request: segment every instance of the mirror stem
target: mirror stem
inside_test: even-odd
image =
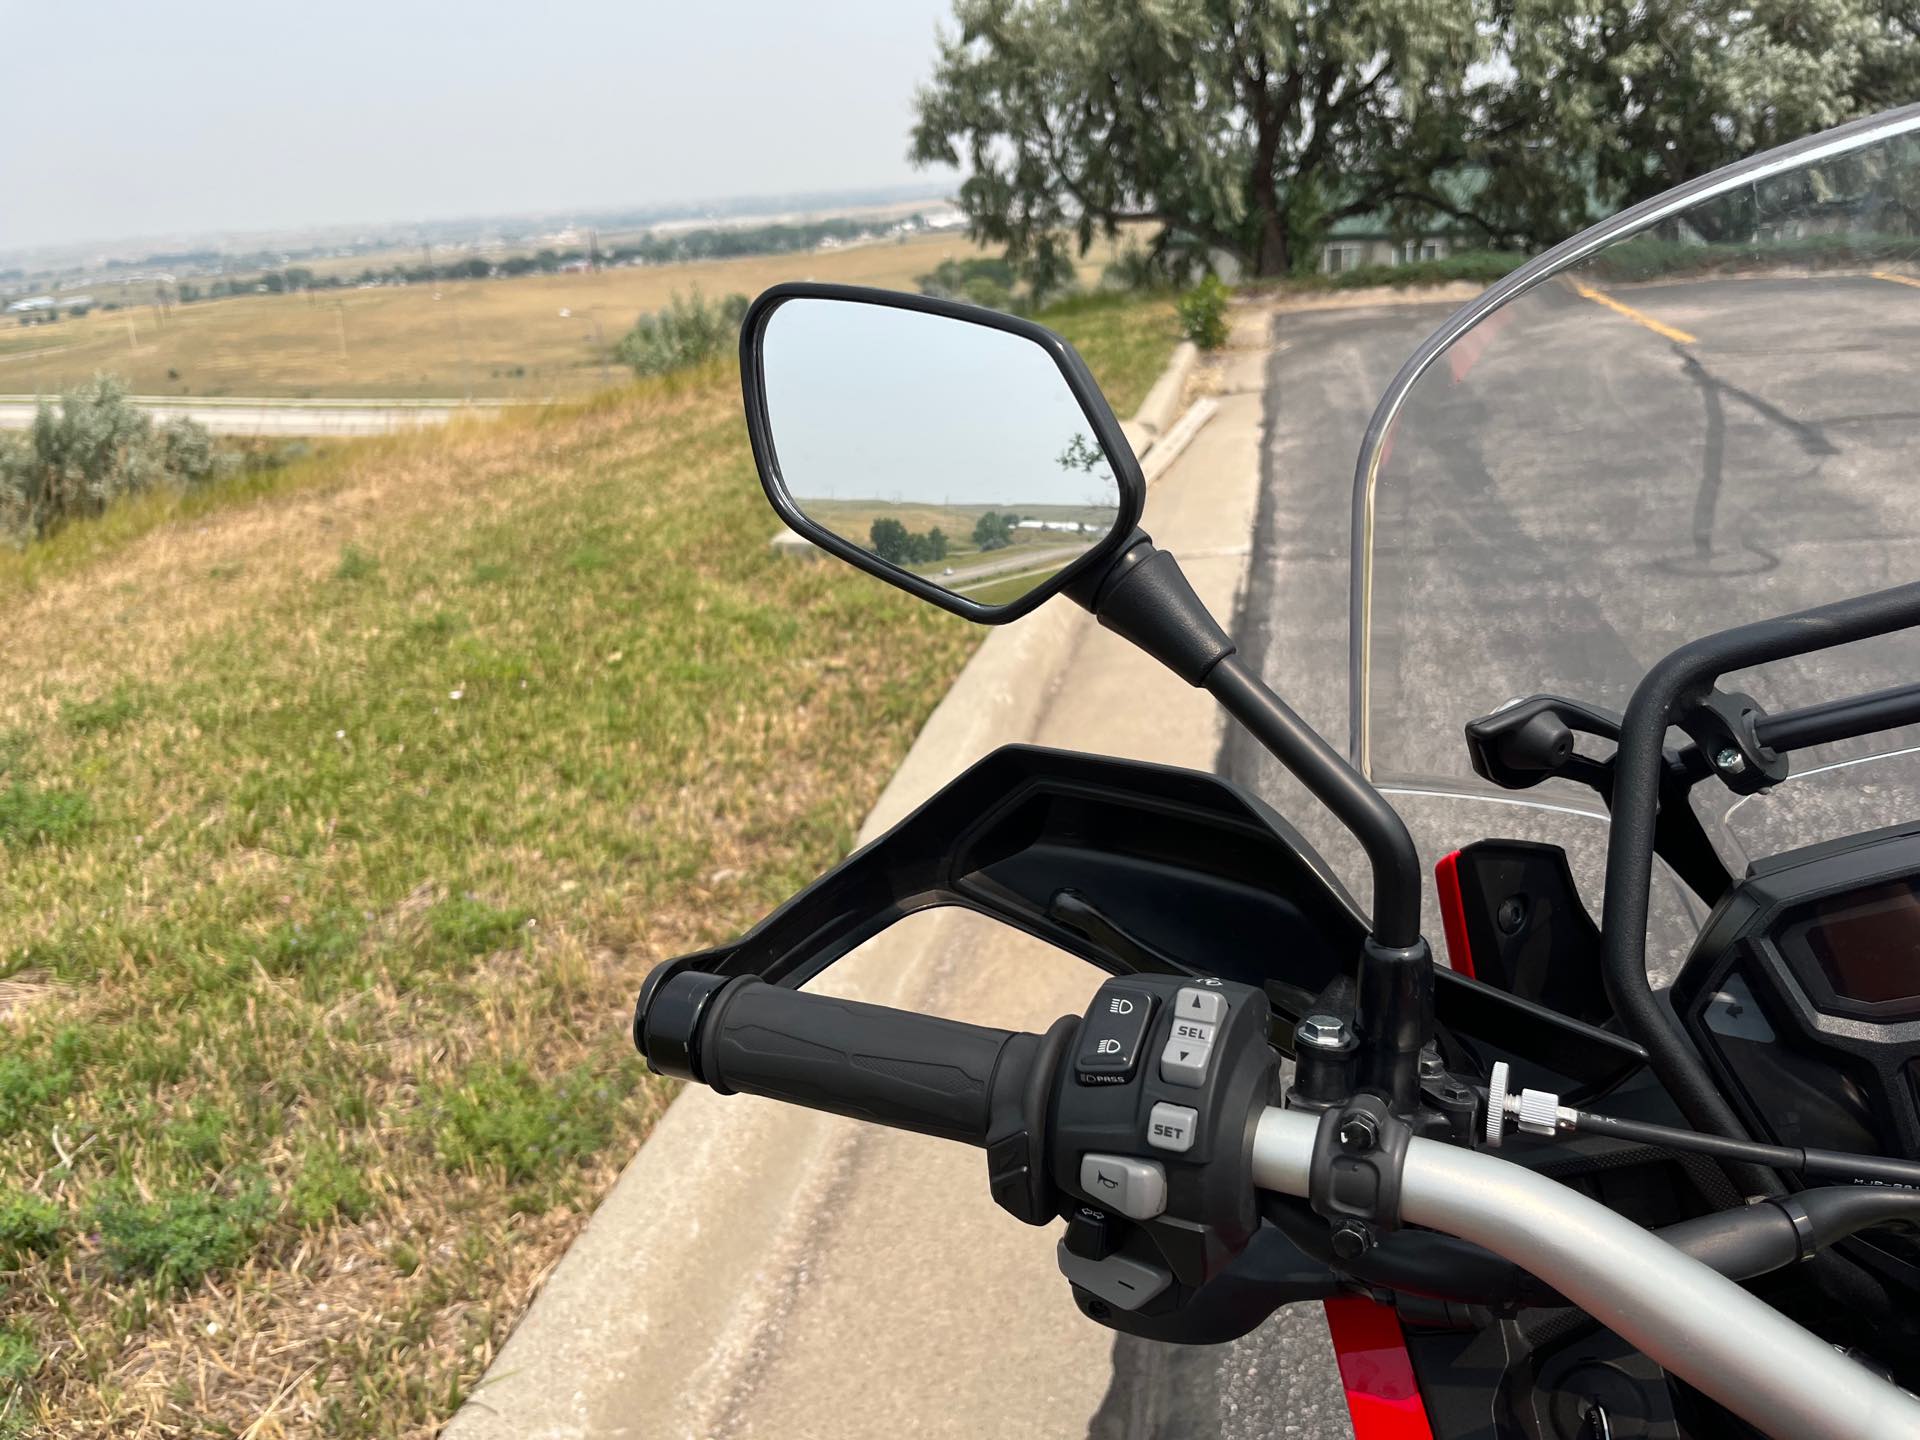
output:
[[[1420,933],[1421,873],[1417,851],[1403,820],[1374,786],[1315,731],[1244,662],[1232,641],[1199,599],[1171,554],[1157,550],[1144,532],[1138,531],[1105,572],[1081,578],[1067,592],[1106,627],[1157,659],[1190,684],[1205,689],[1355,836],[1369,860],[1373,891],[1372,933],[1360,960],[1357,1023],[1368,1051],[1362,1081],[1382,1090],[1399,1106],[1412,1102],[1419,1049],[1431,1035],[1431,955]]]

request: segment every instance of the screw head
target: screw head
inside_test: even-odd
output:
[[[1419,1077],[1424,1080],[1435,1080],[1443,1078],[1447,1073],[1444,1059],[1434,1050],[1423,1050],[1419,1058]]]
[[[1377,1139],[1378,1131],[1376,1123],[1371,1115],[1361,1112],[1343,1118],[1337,1135],[1343,1146],[1354,1151],[1363,1151],[1371,1148]]]
[[[1503,934],[1510,935],[1518,933],[1525,925],[1528,915],[1528,905],[1524,896],[1514,895],[1502,901],[1496,912],[1496,925]]]
[[[1737,775],[1743,772],[1746,767],[1744,759],[1738,751],[1730,746],[1718,751],[1714,758],[1715,767],[1726,774]]]
[[[1361,1257],[1372,1245],[1372,1238],[1369,1230],[1363,1223],[1355,1220],[1344,1220],[1333,1230],[1331,1238],[1331,1247],[1337,1258],[1350,1261]]]
[[[1321,1013],[1307,1015],[1295,1027],[1296,1044],[1323,1050],[1341,1050],[1348,1045],[1351,1035],[1346,1023],[1339,1017]]]

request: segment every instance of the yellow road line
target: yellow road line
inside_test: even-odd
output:
[[[1920,288],[1920,279],[1884,271],[1870,271],[1871,278],[1916,288]]]
[[[1677,344],[1691,344],[1697,341],[1696,336],[1668,325],[1611,297],[1598,289],[1576,281],[1574,287],[1577,293],[1587,300],[1597,303]]]

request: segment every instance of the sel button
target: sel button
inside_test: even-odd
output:
[[[1162,1102],[1154,1105],[1150,1113],[1147,1139],[1152,1147],[1174,1152],[1187,1152],[1193,1144],[1197,1115],[1194,1109]]]
[[[1209,1046],[1214,1038],[1216,1025],[1183,1018],[1176,1015],[1171,1028],[1171,1038],[1177,1041],[1187,1041]]]

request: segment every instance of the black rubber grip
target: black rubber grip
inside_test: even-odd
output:
[[[1041,1037],[965,1024],[934,1017],[768,985],[752,977],[740,977],[712,997],[701,1025],[699,1077],[719,1091],[751,1093],[974,1145],[986,1145],[997,1126],[1017,1124],[1022,1091]]]

